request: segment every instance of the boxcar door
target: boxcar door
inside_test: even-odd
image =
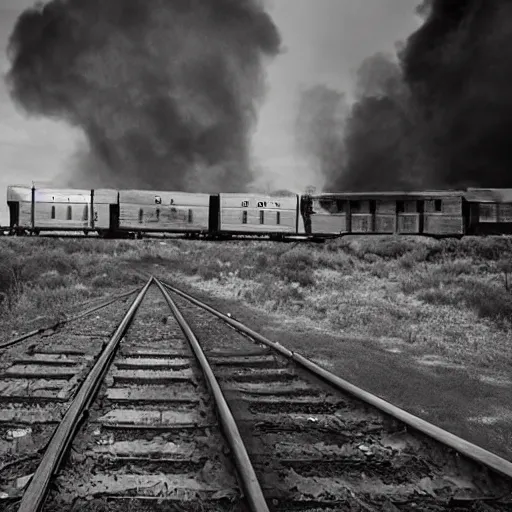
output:
[[[220,205],[220,197],[217,193],[216,195],[210,195],[209,206],[209,234],[215,234],[219,229]]]
[[[419,214],[419,234],[423,234],[424,230],[424,219],[425,205],[424,200],[418,200],[417,203],[417,210]]]
[[[115,231],[118,229],[119,225],[120,210],[118,204],[110,204],[109,207],[109,230],[111,231]]]
[[[10,221],[10,228],[15,227],[19,225],[19,213],[20,207],[19,202],[11,201],[8,202]]]

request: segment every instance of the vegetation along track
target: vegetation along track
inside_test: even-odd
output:
[[[205,310],[198,301],[151,278],[125,313],[115,304],[104,309],[112,318],[96,317],[50,343],[39,340],[23,353],[33,361],[19,360],[22,345],[8,348],[2,361],[7,379],[27,378],[26,366],[32,365],[31,377],[50,383],[49,375],[62,386],[29,385],[24,396],[12,395],[5,407],[7,418],[0,426],[13,439],[0,445],[3,460],[0,475],[2,510],[22,512],[84,510],[104,511],[237,510],[265,511],[306,510],[394,511],[399,510],[511,510],[512,464],[421,421],[324,372],[322,381],[312,371],[319,371],[315,365],[251,331],[241,334],[243,325],[211,309]]]
[[[5,469],[3,502],[6,510],[28,511],[119,510],[268,510],[259,485],[226,404],[222,404],[218,386],[203,364],[206,360],[199,347],[190,345],[170,311],[163,294],[155,287],[149,289],[154,280],[150,279],[121,319],[117,318],[115,332],[93,357],[72,400],[62,403],[51,419],[58,427],[48,428],[39,450],[41,455],[27,465],[12,465]],[[214,403],[230,439],[223,437],[216,419]],[[242,495],[230,454],[241,471]],[[34,418],[27,416],[24,422],[35,428]],[[69,347],[65,355],[67,364],[71,364]]]
[[[402,511],[409,510],[433,511],[452,510],[496,511],[512,510],[512,464],[490,453],[417,418],[338,378],[297,354],[290,352],[172,286],[165,285],[202,345],[224,392],[243,439],[270,508],[277,511],[292,510]]]

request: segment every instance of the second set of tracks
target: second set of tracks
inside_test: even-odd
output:
[[[0,445],[0,503],[2,510],[26,512],[78,510],[85,511],[204,511],[326,511],[441,511],[446,510],[503,511],[512,509],[512,464],[410,415],[316,367],[313,363],[266,339],[175,288],[151,277],[124,313],[115,305],[108,305],[113,320],[108,337],[95,331],[93,318],[89,342],[84,335],[73,349],[68,341],[60,345],[46,341],[22,347],[5,344],[0,390],[6,413],[0,420],[0,430],[18,441]],[[15,379],[32,382],[21,399],[12,391]],[[41,402],[46,395],[47,405],[27,410],[27,401]],[[39,455],[26,462],[22,451],[31,449]],[[30,430],[32,446],[24,449],[22,440]]]

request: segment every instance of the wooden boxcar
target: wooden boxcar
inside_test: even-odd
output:
[[[458,191],[432,192],[388,192],[322,194],[309,197],[306,201],[310,206],[306,210],[308,232],[315,236],[346,234],[424,234],[446,236],[464,234],[464,204],[463,193]]]
[[[209,215],[210,195],[190,193],[134,190],[120,190],[119,195],[118,227],[120,231],[140,232],[171,232],[182,233],[186,232],[203,233],[209,232]]]
[[[305,234],[303,221],[299,213],[299,196],[274,196],[244,193],[228,193],[219,195],[219,205],[218,232],[234,234],[285,235]]]
[[[465,194],[465,198],[468,204],[468,233],[473,234],[508,234],[512,233],[512,189],[486,189],[468,188]]]

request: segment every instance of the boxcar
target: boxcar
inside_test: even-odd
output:
[[[468,212],[467,216],[468,228],[468,233],[473,234],[508,234],[512,233],[512,189],[486,189],[468,188],[465,194],[465,198],[468,204]]]
[[[118,226],[120,231],[141,232],[171,232],[184,233],[188,232],[199,233],[207,233],[209,226],[209,215],[210,195],[206,194],[177,192],[130,190],[120,190],[119,195],[119,215]]]
[[[303,221],[299,213],[299,196],[274,196],[244,193],[220,193],[219,198],[219,205],[218,232],[232,234],[284,235],[305,234]]]
[[[464,216],[463,193],[458,191],[441,192],[434,191],[430,192],[390,192],[319,194],[305,199],[309,206],[306,210],[308,232],[314,236],[323,236],[345,234],[394,234],[460,235],[464,233]]]

